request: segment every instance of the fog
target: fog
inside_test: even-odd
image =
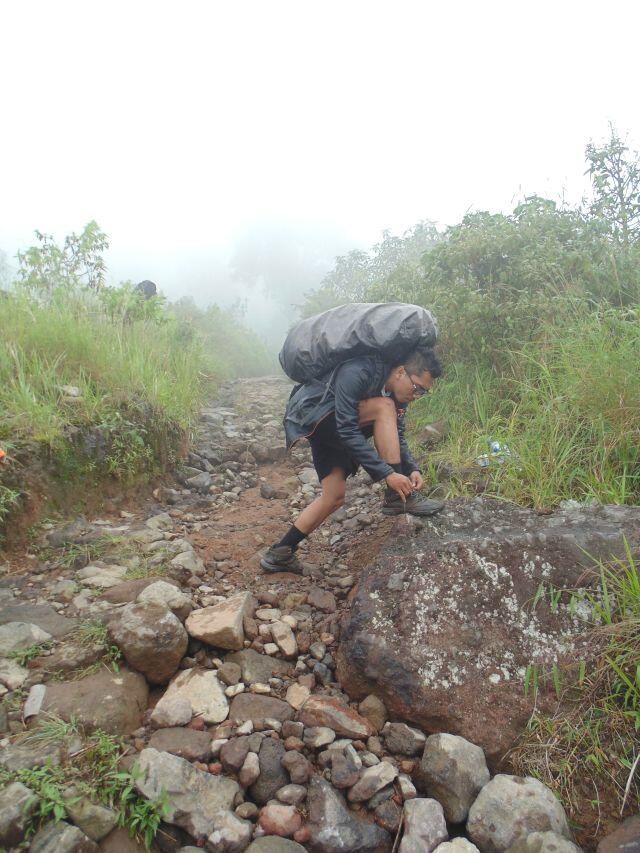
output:
[[[638,146],[640,139],[635,42],[640,13],[636,4],[472,2],[438,5],[409,0],[395,2],[255,0],[230,4],[211,2],[36,2],[3,5],[2,92],[0,247],[11,261],[18,249],[32,243],[34,228],[62,237],[94,218],[110,237],[109,280],[152,278],[170,299],[190,293],[200,304],[246,300],[249,322],[274,338],[282,333],[306,290],[318,284],[337,253],[376,242],[384,228],[399,233],[423,218],[449,225],[473,209],[509,210],[516,199],[533,192],[578,201],[585,191],[583,152],[586,141],[606,137],[609,119]]]

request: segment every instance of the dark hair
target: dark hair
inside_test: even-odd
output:
[[[443,370],[442,365],[435,351],[431,348],[418,348],[413,351],[401,362],[409,374],[419,375],[428,370],[434,380],[442,375]]]

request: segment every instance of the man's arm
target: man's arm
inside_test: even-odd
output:
[[[359,426],[359,418],[358,407],[361,400],[365,398],[368,388],[368,378],[366,370],[355,362],[347,362],[336,371],[334,378],[335,414],[338,434],[345,445],[357,461],[376,482],[394,473],[392,466],[381,459],[374,447],[367,442]]]

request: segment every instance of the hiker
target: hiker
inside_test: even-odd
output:
[[[386,362],[378,355],[364,355],[349,359],[335,369],[329,382],[313,381],[294,387],[286,408],[284,423],[288,448],[305,436],[311,444],[313,463],[322,487],[322,494],[304,509],[281,540],[270,547],[261,560],[261,569],[266,572],[287,571],[301,573],[303,568],[295,554],[298,545],[328,517],[344,503],[346,480],[362,466],[374,481],[387,481],[381,512],[386,515],[396,515],[406,512],[416,516],[430,516],[442,510],[444,503],[420,496],[423,480],[417,464],[410,452],[404,434],[404,419],[407,405],[430,391],[442,371],[439,359],[431,347],[413,349],[398,365]],[[366,440],[373,436],[374,447]]]

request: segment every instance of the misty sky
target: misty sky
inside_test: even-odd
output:
[[[640,148],[640,116],[637,62],[638,4],[630,2],[462,2],[442,3],[363,0],[204,2],[24,0],[1,4],[3,129],[0,135],[0,248],[10,256],[31,242],[34,228],[61,236],[95,218],[110,237],[109,267],[112,280],[152,278],[170,298],[189,293],[203,303],[249,296],[249,317],[258,327],[275,329],[291,320],[291,304],[326,271],[336,253],[375,242],[384,228],[400,232],[422,218],[450,225],[471,209],[509,210],[522,195],[535,192],[577,201],[585,191],[583,150],[589,138],[604,139],[609,119]],[[281,305],[261,296],[259,273],[254,288],[239,285],[228,268],[239,256],[255,270],[275,264],[286,279],[287,258],[303,259],[305,274],[283,284]]]

